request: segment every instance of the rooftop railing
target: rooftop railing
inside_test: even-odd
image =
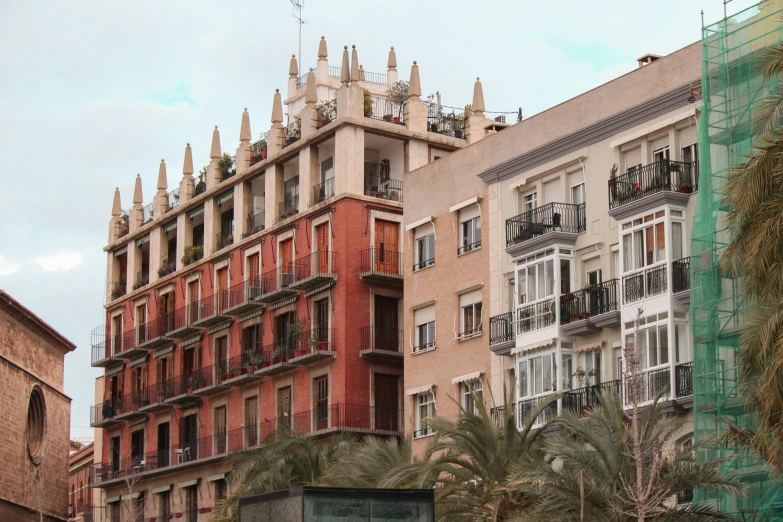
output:
[[[179,187],[167,193],[167,212],[173,210],[179,206],[180,199],[179,192]]]
[[[334,77],[341,77],[341,67],[332,66],[328,66],[328,75]]]
[[[284,139],[283,148],[298,141],[301,137],[301,121],[295,120],[287,125],[283,130]]]
[[[376,73],[368,71],[363,71],[363,76],[362,80],[370,83],[374,83],[383,85],[387,85],[387,74],[383,73]]]
[[[540,236],[555,231],[571,233],[580,233],[586,230],[585,204],[570,204],[553,202],[515,216],[506,220],[506,246],[510,247],[514,245]]]
[[[663,191],[676,192],[687,194],[694,192],[696,188],[695,171],[695,163],[689,163],[667,160],[659,160],[650,164],[631,169],[627,172],[608,181],[610,210],[626,204]]]
[[[152,221],[154,217],[153,214],[153,209],[154,203],[151,203],[143,207],[143,218],[142,225],[146,224]]]
[[[428,131],[446,135],[460,139],[465,139],[465,122],[462,115],[458,115],[454,112],[446,113],[439,111],[436,104],[428,109]]]
[[[388,122],[400,124],[404,124],[404,105],[386,98],[375,96],[370,96],[371,103],[365,107],[365,117]]]

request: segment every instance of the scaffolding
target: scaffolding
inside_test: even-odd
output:
[[[783,1],[768,0],[703,29],[702,87],[703,107],[699,129],[700,178],[692,236],[691,279],[692,283],[690,315],[694,353],[694,434],[697,439],[708,438],[720,430],[722,419],[744,427],[753,427],[758,420],[744,405],[739,392],[735,360],[751,303],[743,296],[740,279],[721,272],[719,265],[720,256],[732,239],[732,231],[726,225],[727,206],[723,188],[732,168],[744,161],[753,143],[752,124],[760,103],[774,88],[774,82],[764,83],[762,72],[756,64],[758,56],[768,46],[779,43],[783,34]],[[699,453],[700,458],[734,457],[724,464],[724,472],[739,475],[748,488],[745,496],[729,495],[707,491],[697,492],[696,500],[715,502],[724,511],[745,520],[759,522],[783,521],[783,481],[772,480],[764,463],[745,450],[714,442]]]

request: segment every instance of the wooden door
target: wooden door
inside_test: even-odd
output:
[[[326,274],[330,273],[329,225],[330,223],[324,223],[317,226],[316,229],[317,253],[318,251],[316,266],[319,274]]]
[[[199,280],[188,282],[187,298],[189,302],[190,311],[186,315],[188,316],[188,320],[187,324],[190,325],[199,320]]]
[[[381,272],[395,274],[399,273],[399,225],[398,223],[381,220],[375,220],[375,227],[374,269]]]
[[[292,402],[292,393],[291,388],[289,385],[288,387],[280,388],[277,393],[277,410],[278,428],[282,427],[291,428]]]
[[[399,377],[394,375],[379,374],[375,374],[374,393],[375,391],[375,429],[398,431],[399,427],[399,398],[398,385]]]
[[[288,239],[280,243],[280,262],[279,266],[282,267],[282,274],[293,274],[293,239]],[[291,283],[288,278],[283,276],[282,286],[286,286]]]
[[[228,269],[227,267],[219,269],[217,273],[217,293],[218,297],[217,304],[218,308],[217,313],[223,313],[224,308],[228,306]]]
[[[158,458],[157,467],[165,467],[169,465],[170,423],[166,422],[158,425],[157,430],[157,442]]]
[[[215,342],[215,357],[214,370],[215,374],[214,377],[216,383],[220,383],[225,376],[228,368],[228,336],[219,337]]]
[[[226,407],[222,406],[215,409],[215,424],[214,435],[216,439],[215,450],[217,454],[222,454],[226,452],[227,448],[227,440]]]
[[[111,341],[106,351],[106,356],[119,354],[123,350],[122,341],[123,325],[122,314],[113,318],[112,321]]]
[[[159,335],[163,335],[175,329],[174,322],[174,304],[175,300],[173,291],[162,295],[158,300],[158,311],[159,317],[158,319]]]
[[[147,334],[146,323],[147,309],[146,304],[141,304],[136,307],[136,322],[137,326],[136,331],[137,331],[136,340],[137,345],[146,342],[148,339]]]
[[[323,376],[315,379],[313,384],[315,393],[316,394],[315,401],[316,408],[315,415],[316,430],[323,430],[328,428],[328,416],[329,412],[328,397],[329,390],[328,381],[328,376]]]
[[[254,254],[249,256],[248,257],[248,287],[253,288],[258,288],[260,285],[259,279],[260,275],[260,254]],[[248,297],[252,298],[257,296],[257,294],[251,292]]]
[[[375,348],[381,350],[393,351],[395,352],[399,350],[399,334],[398,307],[399,299],[380,295],[375,295],[374,302],[374,329],[375,333],[374,344]]]
[[[245,421],[244,423],[246,435],[246,447],[251,447],[258,444],[258,428],[257,424],[258,416],[258,402],[257,397],[250,397],[245,399]]]

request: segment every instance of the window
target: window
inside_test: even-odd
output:
[[[221,406],[214,409],[214,427],[215,449],[216,454],[222,454],[226,452],[227,448],[227,411],[225,406]]]
[[[672,222],[672,260],[678,260],[683,258],[683,222]]]
[[[694,178],[693,180],[689,180],[693,183],[693,186],[697,188],[699,162],[698,157],[698,147],[697,143],[693,143],[690,145],[686,146],[681,149],[681,155],[683,163],[688,163],[693,165],[692,170]]]
[[[170,491],[164,491],[159,494],[159,502],[160,510],[159,512],[162,519],[165,520],[171,512],[171,498]]]
[[[225,479],[221,479],[214,481],[215,495],[215,500],[225,500],[227,497],[227,484]]]
[[[631,231],[623,235],[623,270],[627,272],[639,269],[664,261],[666,257],[664,226],[665,211],[662,210],[654,214],[650,214],[631,223],[624,223],[623,228]]]
[[[26,441],[29,454],[35,464],[41,463],[41,457],[45,427],[45,405],[43,395],[41,390],[38,386],[34,386],[28,404],[27,420],[26,427]]]
[[[637,146],[637,147],[624,153],[625,167],[627,172],[634,171],[640,169],[642,165],[641,146]]]
[[[582,170],[573,172],[569,175],[571,188],[571,204],[577,205],[586,203],[586,192],[584,178],[584,174]]]
[[[334,157],[330,157],[320,163],[320,179],[321,183],[333,178],[334,174]]]
[[[466,382],[460,383],[461,405],[465,411],[470,412],[478,413],[477,401],[483,403],[483,381],[479,378]]]
[[[668,324],[663,324],[640,330],[638,334],[638,346],[635,347],[635,352],[640,354],[640,361],[642,370],[668,364],[669,363],[668,336]],[[634,332],[626,334],[626,346],[634,346]]]
[[[245,398],[245,418],[244,423],[246,444],[249,448],[258,444],[258,426],[257,422],[258,416],[258,399],[255,395],[254,397]]]
[[[670,147],[666,146],[659,149],[653,151],[653,161],[657,162],[660,161],[669,161],[669,148]]]
[[[434,430],[427,425],[426,420],[427,418],[435,417],[435,397],[434,392],[431,391],[422,393],[416,395],[416,413],[414,438],[425,436],[434,433]]]
[[[588,285],[595,286],[599,286],[602,282],[602,272],[601,268],[596,270],[588,271],[586,275],[586,281]]]
[[[584,353],[584,375],[580,382],[580,386],[593,386],[601,384],[602,380],[602,355],[600,349]]]
[[[479,216],[474,218],[461,222],[460,226],[461,232],[461,246],[458,253],[459,254],[470,252],[481,247],[481,224]]]
[[[461,328],[460,337],[468,337],[481,332],[482,330],[482,302],[477,302],[461,307]]]
[[[519,393],[520,397],[526,397],[554,391],[556,388],[556,384],[554,380],[554,354],[549,354],[535,357],[519,362],[518,368],[519,384]]]
[[[121,522],[120,507],[120,502],[115,502],[110,504],[110,513],[109,522]]]
[[[413,349],[414,353],[420,351],[431,348],[434,348],[435,344],[435,321],[431,321],[420,325],[417,325],[416,330],[417,342]]]
[[[530,212],[537,208],[537,192],[533,192],[523,196],[523,207],[522,209],[523,213]]]
[[[553,295],[555,274],[554,271],[554,259],[548,259],[522,268],[518,270],[517,284],[518,292],[518,304],[521,305],[549,297]]]
[[[328,403],[329,393],[329,387],[328,376],[321,376],[313,380],[313,388],[315,411],[316,430],[323,430],[328,428],[328,421],[329,407]]]
[[[414,271],[419,270],[434,265],[434,234],[430,234],[416,240],[416,263],[414,266]]]

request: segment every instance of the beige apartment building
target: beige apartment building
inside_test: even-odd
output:
[[[541,399],[558,392],[566,394],[538,418],[542,422],[561,409],[585,410],[595,404],[597,389],[614,389],[623,394],[623,343],[633,342],[633,318],[640,307],[643,311],[639,348],[645,352],[643,390],[645,402],[666,388],[667,407],[686,416],[682,441],[690,439],[692,398],[690,337],[688,325],[689,285],[689,239],[698,180],[697,127],[699,118],[700,42],[663,57],[643,56],[636,70],[545,111],[405,176],[406,232],[410,234],[405,290],[405,326],[413,347],[405,353],[406,418],[416,441],[431,434],[422,419],[432,414],[453,419],[459,403],[470,408],[469,389],[482,390],[484,403],[495,411],[514,406],[520,418]],[[504,404],[504,396],[514,383],[512,404]],[[475,236],[484,240],[476,247],[467,247]]]

